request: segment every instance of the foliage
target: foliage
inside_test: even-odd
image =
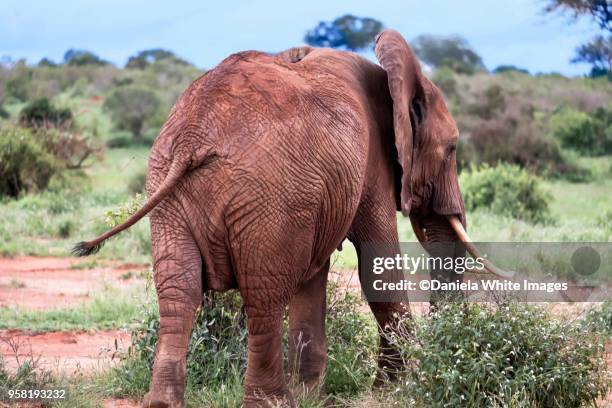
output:
[[[458,96],[458,82],[452,69],[446,66],[443,66],[436,69],[433,74],[432,80],[442,91],[447,99],[449,98],[453,98]]]
[[[579,325],[563,323],[551,318],[543,308],[523,303],[509,302],[496,307],[479,303],[451,303],[441,306],[432,314],[416,321],[403,322],[401,336],[390,336],[391,341],[398,345],[404,360],[412,368],[407,374],[406,387],[398,392],[400,398],[417,400],[424,406],[481,406],[578,407],[594,403],[598,399],[606,396],[610,386],[604,355],[606,337],[583,331]]]
[[[145,121],[155,113],[160,106],[160,100],[154,92],[146,88],[129,85],[131,86],[120,87],[114,90],[105,101],[104,106],[110,113],[120,129],[126,129],[131,131],[136,141],[142,141],[142,132]]]
[[[198,312],[189,344],[187,369],[188,389],[200,389],[206,387],[221,387],[238,373],[242,373],[246,366],[246,330],[245,317],[240,308],[241,300],[236,291],[208,296],[203,306]],[[132,343],[124,357],[121,365],[114,369],[114,382],[120,395],[140,396],[148,388],[159,332],[159,317],[152,307],[147,307],[140,323],[132,332]]]
[[[360,301],[357,296],[336,284],[330,283],[327,288],[328,308],[326,317],[327,325],[326,329],[328,353],[328,362],[325,380],[325,389],[328,394],[340,396],[355,396],[370,388],[376,369],[376,353],[378,342],[378,332],[371,316],[359,310]]]
[[[547,0],[544,11],[549,13],[554,11],[569,12],[573,15],[574,20],[583,15],[591,16],[599,27],[608,36],[598,35],[589,42],[578,47],[576,51],[576,55],[572,62],[584,62],[592,65],[592,69],[591,73],[601,77],[602,72],[607,74],[608,79],[612,81],[612,3],[608,0]]]
[[[91,51],[83,50],[71,49],[66,51],[64,55],[64,64],[71,66],[80,66],[91,65],[100,66],[107,65],[110,63],[102,59]]]
[[[587,329],[599,332],[612,336],[612,301],[609,300],[602,303],[599,307],[595,307],[589,310],[585,317],[583,323]]]
[[[113,210],[107,210],[105,213],[105,222],[109,228],[113,228],[120,224],[124,222],[142,206],[144,202],[144,199],[141,193],[136,193],[130,200],[119,207]]]
[[[246,367],[246,344],[247,334],[245,318],[241,307],[242,303],[238,292],[207,293],[202,308],[198,311],[190,341],[187,358],[187,394],[210,389],[241,386],[241,378]],[[327,340],[329,357],[325,385],[328,394],[339,396],[354,396],[369,388],[375,372],[377,330],[371,318],[358,310],[359,300],[356,296],[343,290],[336,285],[330,285],[328,289]],[[132,344],[123,358],[122,364],[114,369],[113,381],[119,395],[139,396],[148,388],[156,343],[158,339],[159,319],[152,307],[147,307],[144,316],[132,333]],[[241,389],[239,389],[237,399],[241,400]]]
[[[56,67],[59,65],[47,57],[43,57],[38,63],[37,65],[40,67]]]
[[[500,65],[491,72],[495,74],[500,74],[504,73],[513,72],[521,73],[529,75],[530,74],[528,70],[523,68],[520,68],[514,65]]]
[[[590,64],[595,69],[603,72],[607,72],[612,80],[612,33],[606,37],[602,36],[597,36],[589,42],[579,46],[576,51],[576,55],[572,60],[572,62],[582,62]]]
[[[144,193],[146,188],[146,181],[147,173],[145,169],[137,171],[130,177],[128,184],[128,191],[133,194],[140,193]]]
[[[65,126],[70,120],[71,122],[73,116],[71,110],[67,108],[56,108],[48,98],[41,98],[30,102],[23,107],[19,115],[19,121],[24,126],[31,127],[54,126]]]
[[[472,74],[476,71],[485,70],[481,57],[472,49],[466,39],[458,35],[446,37],[424,34],[415,38],[411,43],[415,53],[424,62],[436,68],[444,66],[448,67],[456,72],[468,74]]]
[[[478,208],[486,208],[496,214],[506,215],[533,222],[543,222],[549,220],[549,204],[552,198],[542,187],[540,179],[515,165],[501,164],[495,167],[483,166],[479,168],[473,166],[467,171],[463,171],[460,175],[460,183],[466,208],[469,212]]]
[[[5,89],[7,96],[12,97],[21,101],[25,101],[27,98],[27,78],[23,76],[17,76],[12,78],[6,82]]]
[[[55,173],[59,171],[60,166],[56,159],[39,144],[31,131],[12,126],[1,126],[0,131],[0,196],[17,197],[23,192],[38,191],[44,190]]]
[[[551,126],[553,134],[561,141],[563,147],[573,149],[583,154],[592,155],[599,155],[612,153],[612,111],[604,108],[597,109],[592,115],[569,108],[564,108],[555,113],[551,118]]]
[[[368,17],[358,17],[348,14],[337,18],[331,22],[321,22],[314,28],[306,33],[304,41],[310,45],[322,47],[341,48],[353,51],[363,50],[369,47],[373,42],[377,34],[381,32],[383,28],[383,24],[379,21]]]
[[[573,17],[577,18],[582,15],[590,15],[597,23],[602,30],[612,31],[612,4],[607,0],[547,0],[547,3],[543,11],[550,12],[559,11],[572,13]]]
[[[168,60],[174,63],[182,65],[188,65],[188,62],[176,56],[173,52],[162,49],[150,49],[148,50],[141,51],[128,59],[125,67],[131,69],[139,69],[143,70],[152,64],[164,60]]]
[[[3,356],[0,353],[0,404],[4,405],[3,401],[7,403],[10,401],[9,394],[9,390],[26,389],[41,389],[53,387],[55,381],[51,372],[38,366],[37,361],[31,354],[21,358],[17,357],[18,366],[15,371],[9,370],[6,366]],[[0,343],[5,342],[4,346],[8,346],[16,355],[19,350],[19,345],[8,338],[6,339],[0,337]]]
[[[91,161],[102,158],[103,151],[91,137],[78,133],[78,131],[58,128],[47,128],[43,127],[33,131],[37,141],[43,146],[46,151],[50,153],[67,169],[79,169],[85,166],[86,162],[89,158],[94,158]]]
[[[542,175],[563,177],[576,181],[585,181],[589,174],[574,163],[571,156],[562,151],[560,143],[548,133],[545,122],[530,100],[519,93],[509,91],[497,83],[493,83],[480,92],[465,97],[458,115],[459,126],[466,132],[465,148],[461,153],[470,153],[470,157],[458,157],[462,160],[468,159],[473,163],[487,163],[493,166],[499,162],[516,164]]]

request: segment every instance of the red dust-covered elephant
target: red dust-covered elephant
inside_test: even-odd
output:
[[[295,407],[283,373],[282,322],[284,311],[289,307],[289,363],[309,390],[317,385],[324,374],[326,363],[325,327],[326,285],[331,255],[346,237],[358,248],[365,242],[397,243],[396,210],[410,217],[417,236],[423,243],[466,240],[464,209],[457,178],[455,154],[459,133],[438,88],[422,74],[418,60],[399,33],[388,29],[377,37],[375,50],[380,66],[354,53],[307,47],[294,48],[276,55],[250,51],[231,55],[188,87],[176,103],[151,150],[147,179],[148,201],[125,222],[92,241],[78,243],[73,253],[83,256],[97,252],[104,241],[149,214],[152,234],[154,279],[159,299],[160,331],[151,385],[142,405],[154,407],[183,407],[187,349],[196,309],[200,306],[204,290],[239,290],[246,308],[248,333],[248,361],[244,386],[244,407],[262,407],[276,400]],[[370,302],[371,310],[382,329],[405,310],[399,302]],[[380,367],[396,364],[396,354],[381,335]]]

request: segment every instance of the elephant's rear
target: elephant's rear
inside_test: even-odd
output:
[[[357,103],[342,92],[342,84],[338,83],[338,92],[322,92],[315,75],[264,53],[246,52],[231,56],[192,84],[178,101],[155,144],[151,155],[148,189],[154,191],[175,150],[181,145],[188,145],[193,150],[205,148],[214,154],[214,160],[189,173],[180,185],[176,195],[185,211],[182,215],[193,226],[192,232],[203,256],[207,288],[222,290],[237,286],[262,289],[260,275],[275,275],[278,269],[293,270],[284,283],[289,286],[297,285],[324,262],[345,235],[359,202],[360,177],[359,164],[366,149],[355,135],[365,131],[355,113],[358,109]]]

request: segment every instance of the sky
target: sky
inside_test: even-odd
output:
[[[275,52],[303,43],[304,33],[322,20],[330,20],[347,13],[362,17],[372,17],[382,21],[385,26],[396,29],[409,40],[423,33],[441,35],[458,34],[464,36],[481,57],[489,70],[503,64],[512,64],[536,72],[558,72],[570,76],[586,74],[590,66],[570,63],[576,47],[597,33],[596,24],[585,17],[573,24],[568,16],[545,15],[541,12],[543,0],[384,0],[377,1],[311,0],[304,2],[285,0],[229,0],[221,1],[193,0],[54,0],[0,0],[0,57],[25,58],[30,63],[36,63],[44,56],[60,62],[66,50],[72,48],[89,50],[116,64],[123,65],[129,56],[140,50],[155,48],[167,48],[201,68],[211,68],[231,53],[248,49]]]

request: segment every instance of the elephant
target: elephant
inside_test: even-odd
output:
[[[397,210],[410,219],[418,239],[426,246],[434,242],[468,242],[465,213],[457,176],[456,150],[459,132],[439,89],[423,74],[414,52],[399,33],[388,28],[376,37],[375,50],[379,65],[357,54],[338,50],[301,46],[275,54],[253,51],[234,53],[193,82],[177,100],[152,147],[147,170],[147,201],[126,221],[91,241],[77,243],[72,253],[81,257],[98,252],[106,239],[128,228],[146,215],[150,218],[154,279],[159,301],[160,330],[150,387],[142,405],[148,407],[183,407],[186,376],[186,353],[196,311],[201,305],[204,291],[238,290],[243,300],[248,332],[248,360],[244,382],[244,407],[266,407],[275,402],[294,407],[296,403],[285,380],[282,345],[282,322],[286,308],[289,312],[289,366],[307,390],[314,390],[322,381],[327,359],[325,337],[326,286],[332,253],[348,238],[359,252],[364,242],[398,243]],[[409,312],[407,302],[390,301],[369,303],[381,332],[379,370],[398,364],[397,351],[390,347],[383,331]]]

